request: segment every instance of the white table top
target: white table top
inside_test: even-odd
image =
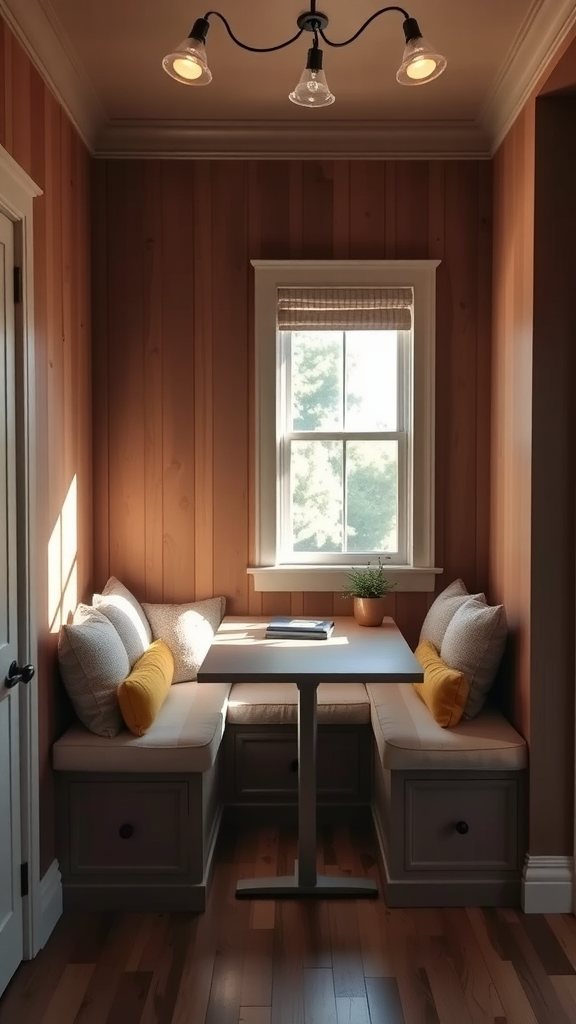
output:
[[[381,627],[360,627],[351,616],[334,617],[335,629],[329,640],[266,639],[264,634],[271,616],[225,616],[198,673],[198,683],[221,682],[301,682],[306,681],[407,683],[423,681],[423,670],[392,619],[385,618]]]

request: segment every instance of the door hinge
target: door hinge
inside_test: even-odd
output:
[[[20,869],[21,898],[22,897],[28,896],[29,892],[28,862],[21,864]]]
[[[22,273],[21,268],[15,266],[13,269],[14,295],[14,303],[18,304],[22,302]]]

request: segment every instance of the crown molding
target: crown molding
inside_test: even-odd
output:
[[[252,121],[145,121],[118,120],[110,122],[97,140],[96,155],[103,158],[123,158],[148,157],[212,159],[423,159],[486,159],[490,158],[489,141],[477,124],[471,121],[417,121],[409,122],[387,121],[332,121],[314,125],[282,120]]]
[[[18,39],[42,77],[60,103],[88,148],[92,153],[98,132],[106,121],[106,115],[81,64],[48,0],[0,0],[0,14]]]
[[[0,14],[12,29],[93,155],[105,158],[300,159],[489,159],[495,152],[551,60],[576,23],[575,0],[534,0],[513,46],[478,119],[474,121],[333,121],[309,126],[287,121],[244,121],[108,120],[82,64],[48,0],[0,0]]]
[[[535,89],[547,66],[576,23],[576,5],[573,0],[533,0],[530,10],[499,74],[478,120],[485,133],[491,140],[491,156],[495,153],[528,99]]]

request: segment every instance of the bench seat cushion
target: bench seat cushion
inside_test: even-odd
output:
[[[148,773],[177,772],[205,772],[213,766],[224,730],[229,684],[187,682],[170,687],[168,695],[149,731],[139,738],[126,730],[109,739],[96,736],[80,725],[74,725],[53,745],[53,765],[56,770],[67,771]]]
[[[444,728],[437,724],[412,686],[407,684],[369,684],[367,688],[371,701],[371,719],[379,756],[384,767],[389,769],[511,771],[522,769],[527,765],[527,747],[523,738],[495,707],[486,706],[477,718],[470,720],[462,720],[454,727]]]
[[[273,725],[297,723],[298,688],[294,683],[237,683],[232,686],[228,702],[227,722],[233,724],[243,724]],[[368,724],[370,720],[370,701],[364,685],[355,683],[321,683],[317,691],[317,720],[319,724]]]

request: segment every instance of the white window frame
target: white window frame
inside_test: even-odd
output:
[[[255,443],[255,564],[247,568],[257,591],[339,591],[345,586],[350,565],[288,564],[279,562],[277,541],[279,445],[278,441],[277,298],[280,287],[411,287],[414,295],[412,369],[412,397],[410,443],[414,446],[408,457],[411,495],[408,528],[408,565],[386,565],[386,575],[396,586],[396,591],[433,591],[436,575],[442,571],[434,566],[435,356],[435,301],[437,260],[332,260],[328,261],[308,260],[287,261],[252,260],[255,273]]]

